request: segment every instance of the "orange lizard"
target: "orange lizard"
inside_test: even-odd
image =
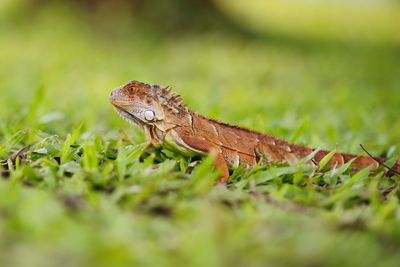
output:
[[[234,169],[244,162],[247,169],[255,166],[261,159],[263,165],[270,164],[285,163],[292,165],[315,151],[315,149],[290,143],[282,139],[273,136],[248,129],[223,123],[201,115],[187,109],[179,95],[171,92],[171,88],[148,84],[135,81],[131,81],[113,90],[110,94],[110,101],[118,113],[130,122],[136,124],[143,129],[150,144],[157,146],[162,145],[168,149],[190,156],[211,153],[215,153],[215,167],[221,170],[221,176],[217,183],[225,183],[229,176],[229,168]],[[378,158],[374,159],[368,156],[360,156],[336,152],[325,166],[332,167],[339,167],[353,159],[351,170],[360,170],[374,163],[374,171],[379,165],[377,161],[384,162],[386,158]],[[309,164],[317,165],[330,151],[321,150],[316,152]],[[400,172],[400,159],[391,169],[396,172]]]

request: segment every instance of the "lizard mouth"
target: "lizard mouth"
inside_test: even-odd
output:
[[[130,113],[119,107],[115,105],[114,104],[114,108],[121,117],[129,122],[137,125],[143,129],[143,122],[139,119]]]

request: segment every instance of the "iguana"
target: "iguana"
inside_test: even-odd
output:
[[[110,94],[110,101],[118,113],[130,122],[136,124],[144,131],[149,142],[155,146],[163,146],[170,150],[177,151],[187,156],[202,155],[209,153],[215,153],[215,167],[221,170],[221,175],[217,183],[225,183],[229,176],[229,169],[235,169],[243,162],[248,169],[254,166],[261,160],[262,165],[284,163],[292,165],[314,152],[314,157],[307,163],[316,165],[330,152],[325,150],[316,151],[312,148],[290,143],[282,139],[273,136],[248,129],[223,123],[213,119],[200,115],[186,107],[179,95],[172,92],[170,87],[164,87],[157,85],[151,85],[136,81],[131,81],[113,90]],[[373,170],[379,166],[378,162],[385,162],[386,158],[374,158],[367,156],[360,156],[342,153],[334,153],[326,166],[339,167],[353,159],[352,170],[360,170],[374,163]],[[391,169],[396,172],[400,172],[400,159]]]

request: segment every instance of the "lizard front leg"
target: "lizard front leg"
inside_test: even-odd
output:
[[[215,164],[216,169],[218,169],[222,171],[220,178],[217,182],[217,184],[224,183],[226,182],[229,177],[229,172],[227,164],[220,150],[213,144],[203,139],[187,135],[182,135],[180,136],[184,144],[193,149],[208,153],[216,153]]]

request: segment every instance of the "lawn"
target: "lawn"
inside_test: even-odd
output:
[[[0,152],[0,160],[5,160],[26,146],[24,157],[7,161],[0,169],[0,266],[182,266],[338,266],[397,266],[400,259],[400,206],[399,177],[385,177],[382,168],[370,175],[367,169],[353,174],[345,168],[316,170],[301,164],[291,167],[280,165],[256,168],[248,172],[238,169],[232,173],[227,189],[212,185],[219,175],[212,169],[212,158],[206,158],[191,170],[185,171],[191,160],[163,149],[140,158],[145,137],[142,131],[119,118],[108,101],[108,93],[114,88],[130,80],[169,85],[181,95],[189,108],[222,121],[275,135],[308,146],[362,154],[359,144],[363,144],[373,155],[398,159],[400,154],[400,67],[400,49],[393,45],[299,40],[274,36],[266,37],[215,29],[207,31],[193,29],[174,33],[158,30],[127,14],[112,17],[106,12],[87,17],[85,12],[55,1],[31,13],[19,13],[17,9],[0,9]],[[108,148],[119,149],[117,154]]]

